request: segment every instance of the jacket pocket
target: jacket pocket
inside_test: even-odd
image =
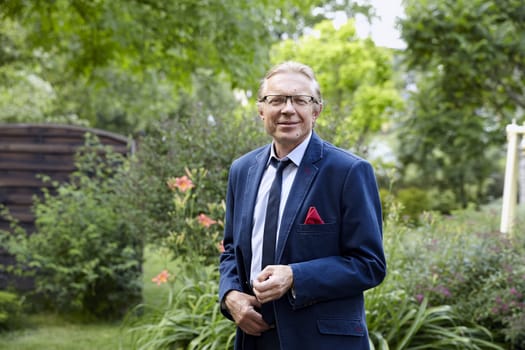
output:
[[[297,232],[300,234],[305,235],[326,234],[332,234],[337,233],[337,227],[336,223],[326,223],[324,224],[302,224],[298,225]]]
[[[335,319],[319,319],[317,323],[320,334],[335,335],[360,336],[364,336],[366,328],[361,320]]]

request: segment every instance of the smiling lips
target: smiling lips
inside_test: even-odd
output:
[[[299,122],[295,122],[287,121],[285,122],[279,122],[275,123],[278,125],[285,126],[291,126],[299,124]]]

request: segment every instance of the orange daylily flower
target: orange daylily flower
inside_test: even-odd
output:
[[[212,219],[203,213],[199,214],[198,218],[197,218],[200,224],[205,227],[208,228],[212,225],[217,223],[217,221]]]
[[[177,189],[182,192],[185,192],[189,190],[195,186],[189,177],[185,175],[181,177],[172,178],[174,177],[168,179],[167,182],[168,187],[173,191]]]
[[[163,283],[167,283],[170,276],[169,272],[166,270],[164,270],[160,272],[156,277],[152,278],[152,282],[157,283],[159,286]]]

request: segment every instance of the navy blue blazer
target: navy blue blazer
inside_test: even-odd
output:
[[[313,133],[291,189],[283,214],[276,251],[276,263],[290,265],[293,271],[295,297],[288,293],[273,303],[282,350],[351,349],[355,350],[370,349],[366,324],[364,301],[364,291],[380,284],[386,275],[386,264],[382,241],[382,215],[376,180],[371,164],[361,158],[333,146]],[[225,250],[220,259],[220,274],[219,297],[221,302],[228,291],[235,290],[253,294],[250,288],[251,236],[256,196],[270,151],[270,144],[250,152],[234,161],[230,170],[227,194],[224,239]],[[245,334],[238,327],[235,348],[249,350],[254,348],[253,337]],[[303,224],[310,206],[315,206],[325,224]],[[227,309],[222,309],[223,314],[231,319]]]

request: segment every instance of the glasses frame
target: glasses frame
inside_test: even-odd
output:
[[[259,101],[259,102],[263,102],[270,106],[275,107],[280,107],[286,105],[289,99],[294,107],[304,107],[311,104],[312,103],[319,104],[319,102],[315,97],[308,95],[281,95],[276,94],[272,95],[266,95],[262,97]],[[284,103],[276,105],[272,105],[268,100],[269,97],[281,97],[285,98]],[[294,98],[298,98],[296,97],[304,97],[308,98],[307,104],[303,105],[294,103]]]

